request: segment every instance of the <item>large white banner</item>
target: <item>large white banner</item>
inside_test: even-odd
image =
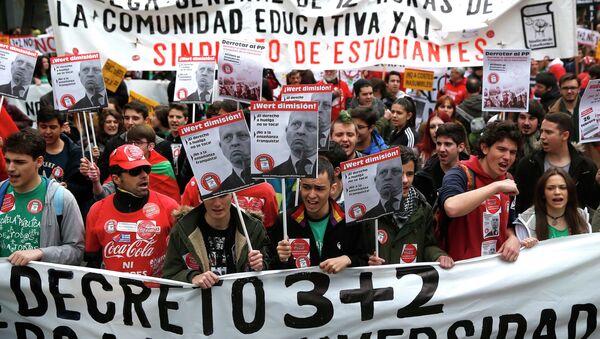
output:
[[[67,266],[37,263],[22,267],[12,266],[3,260],[0,267],[0,338],[45,337],[96,338],[271,338],[444,338],[597,338],[598,305],[600,301],[597,284],[600,278],[600,235],[592,234],[550,240],[522,252],[515,263],[506,263],[496,255],[460,262],[451,270],[443,270],[436,264],[412,264],[350,269],[336,275],[322,273],[318,268],[228,275],[221,277],[221,284],[209,290],[192,289],[190,285],[126,274]]]
[[[95,52],[100,51],[104,58],[110,57],[130,70],[174,70],[179,56],[209,56],[217,54],[218,42],[222,39],[232,39],[264,42],[268,48],[264,67],[287,70],[294,68],[307,69],[351,69],[378,64],[401,64],[413,67],[436,67],[481,65],[485,48],[531,49],[535,59],[576,56],[575,2],[554,0],[458,1],[384,1],[350,0],[326,1],[313,0],[235,1],[158,0],[145,2],[121,0],[107,1],[81,0],[48,0],[58,54]]]

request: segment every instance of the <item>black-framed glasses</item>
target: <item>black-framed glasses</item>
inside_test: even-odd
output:
[[[139,147],[146,144],[150,144],[149,143],[148,141],[134,140],[130,140],[126,143]]]
[[[142,171],[148,174],[151,172],[151,166],[143,165],[145,166],[139,166],[128,170],[124,170],[120,173],[127,173],[132,176],[135,177],[140,175]]]

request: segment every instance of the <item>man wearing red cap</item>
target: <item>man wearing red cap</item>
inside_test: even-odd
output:
[[[174,223],[172,213],[178,206],[177,202],[169,197],[149,189],[149,176],[151,165],[140,148],[134,145],[127,144],[119,147],[111,153],[109,160],[109,170],[113,181],[117,188],[116,192],[97,202],[93,205],[87,217],[85,251],[89,267],[99,267],[102,260],[106,269],[117,271],[161,277],[167,245],[167,238]]]

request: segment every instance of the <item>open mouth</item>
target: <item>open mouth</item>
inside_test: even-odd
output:
[[[501,171],[505,172],[507,171],[509,166],[508,165],[507,163],[499,163],[498,166],[499,167]]]

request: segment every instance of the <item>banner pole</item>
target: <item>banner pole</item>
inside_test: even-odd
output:
[[[236,209],[237,209],[240,222],[242,226],[243,231],[246,238],[249,250],[252,251],[253,249],[250,240],[245,222],[243,218],[242,212],[238,201],[237,195],[234,191],[233,195],[234,201],[236,205]]]
[[[91,131],[93,139],[94,146],[97,146],[97,142],[96,138],[95,131],[93,123],[93,116],[92,112],[88,112],[90,124]]]
[[[379,257],[379,247],[378,234],[379,224],[378,219],[375,219],[375,253],[376,257]]]
[[[293,206],[298,206],[299,202],[299,198],[300,182],[300,178],[297,178],[296,181],[295,202],[295,205]]]
[[[288,239],[287,226],[287,215],[286,211],[287,207],[286,196],[286,190],[285,179],[283,178],[281,179],[282,195],[282,211],[283,213],[282,217],[283,221],[283,231],[284,239],[282,240],[286,240]]]
[[[83,142],[83,131],[81,125],[81,121],[80,117],[77,113],[73,113],[73,118],[76,119],[77,127],[80,133],[80,142],[82,153],[82,157],[85,158],[85,152]]]
[[[90,157],[90,163],[92,164],[94,163],[93,156],[92,148],[90,146],[90,140],[88,126],[86,116],[86,112],[81,112],[84,121],[85,133],[88,142],[88,146]],[[82,151],[83,149],[83,143],[82,145]]]
[[[4,99],[5,99],[4,95],[0,95],[0,111],[2,108],[4,103]]]
[[[192,122],[193,124],[196,120],[196,108],[197,104],[193,104],[192,109]]]

